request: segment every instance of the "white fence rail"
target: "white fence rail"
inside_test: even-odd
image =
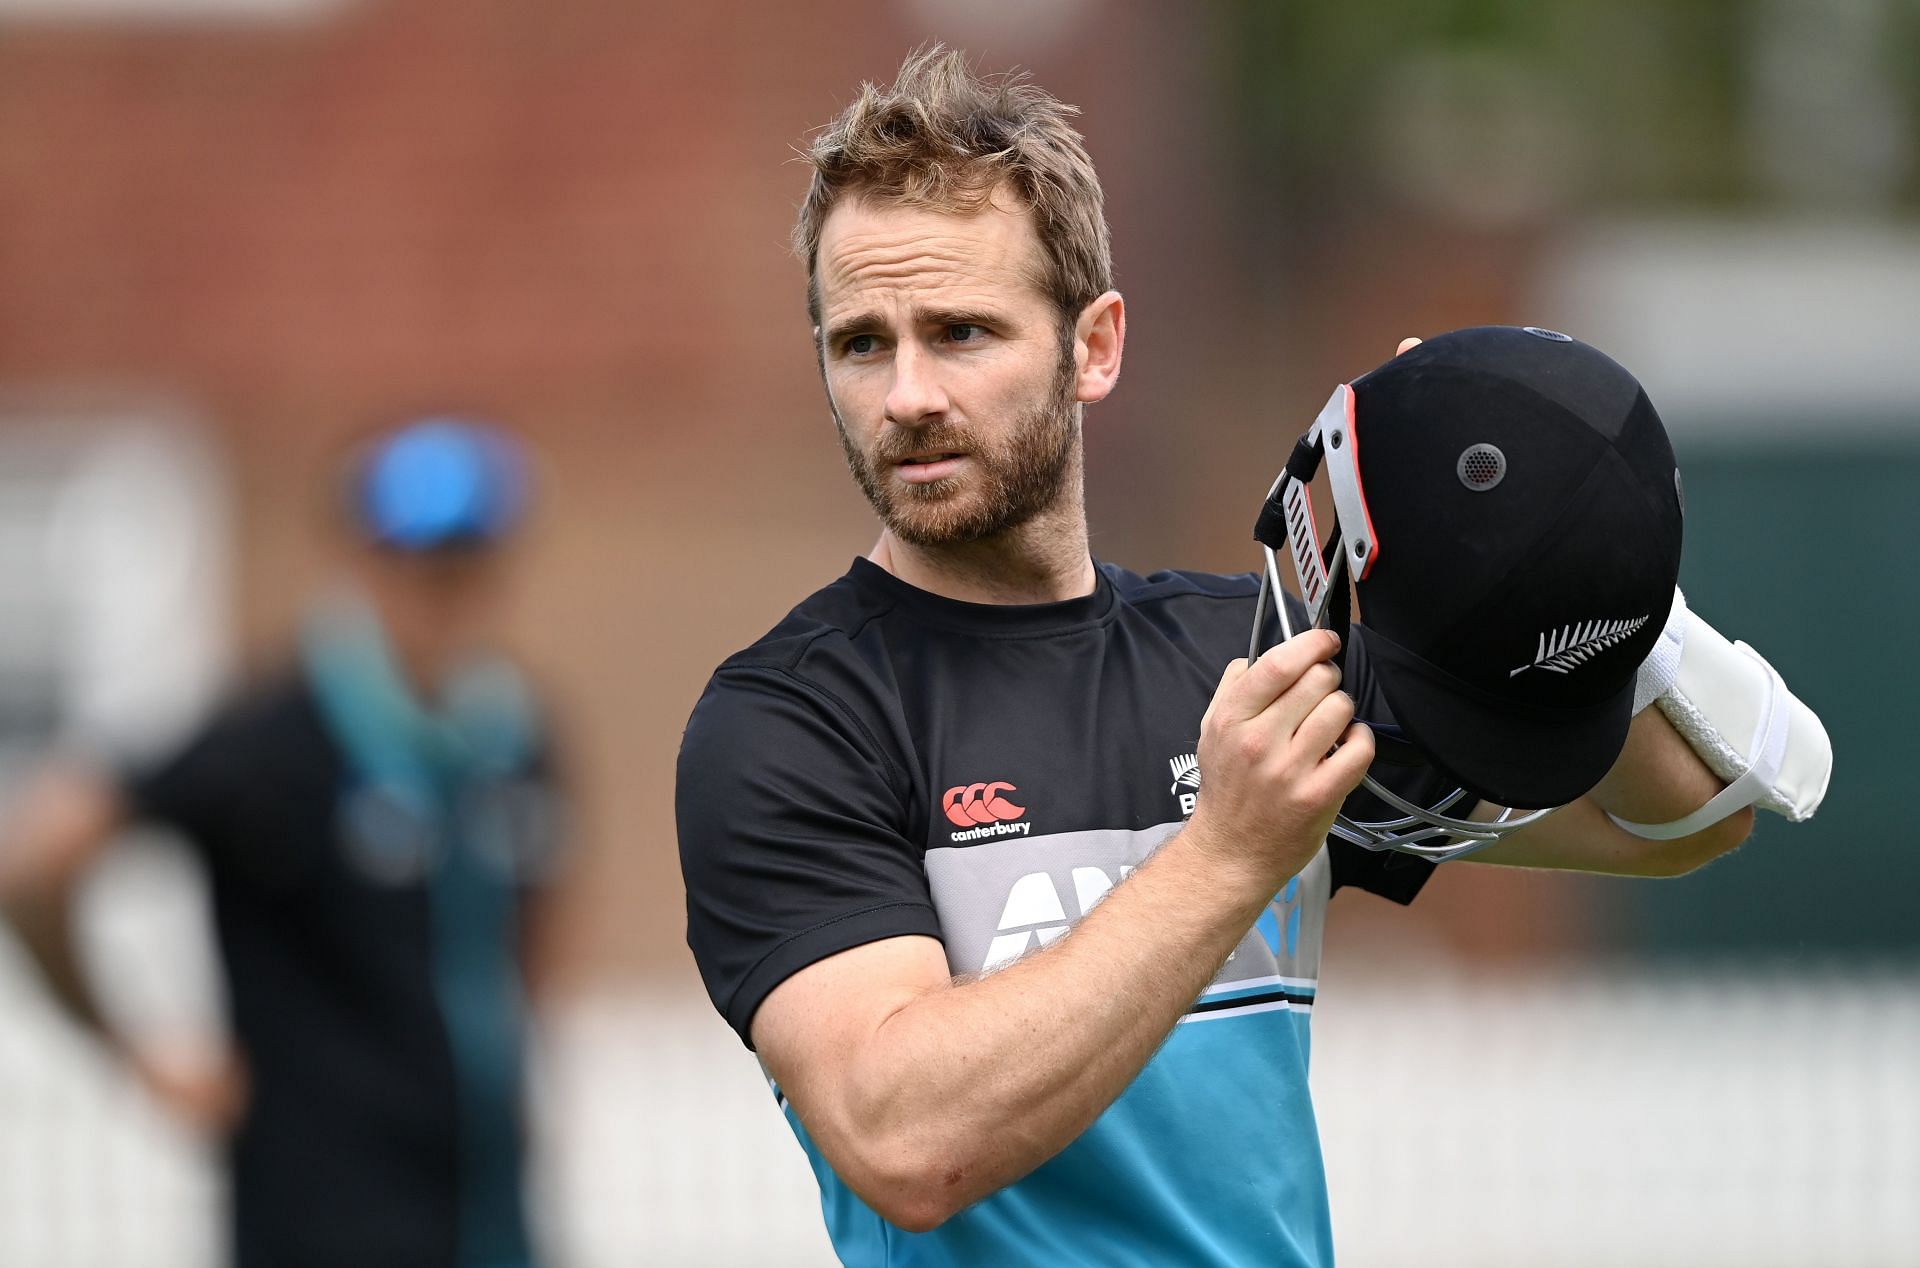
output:
[[[1323,999],[1316,1016],[1316,1081],[1343,1265],[1695,1268],[1893,1268],[1920,1263],[1920,972],[1687,973],[1630,966],[1583,966],[1530,974],[1349,978]],[[809,1174],[751,1059],[698,997],[645,991],[578,1001],[548,1037],[537,1098],[544,1150],[535,1183],[561,1268],[830,1266]],[[9,972],[0,983],[0,1264],[13,1268],[207,1268],[217,1262],[220,1185],[205,1155],[155,1115]]]

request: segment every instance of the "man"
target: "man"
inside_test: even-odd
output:
[[[522,953],[531,903],[548,878],[555,840],[545,742],[531,698],[515,670],[484,652],[498,619],[508,540],[522,512],[524,475],[516,445],[490,425],[430,418],[381,436],[355,457],[348,482],[353,586],[315,608],[292,666],[242,694],[168,759],[145,771],[116,775],[63,764],[45,771],[28,792],[0,842],[0,897],[21,938],[66,1009],[129,1059],[163,1100],[205,1128],[228,1131],[233,1252],[239,1268],[525,1268],[533,1259],[521,1196]],[[207,1071],[168,1070],[127,1049],[109,1030],[75,961],[67,916],[76,884],[123,825],[139,819],[180,832],[206,865],[238,1052]]]
[[[1113,390],[1125,349],[1125,303],[1113,289],[1100,188],[1064,105],[1019,79],[978,80],[957,55],[935,50],[911,57],[890,89],[869,86],[811,145],[814,175],[797,230],[827,397],[852,473],[882,522],[873,550],[717,671],[687,725],[676,796],[692,946],[715,1004],[762,1060],[815,1170],[831,1239],[847,1264],[1326,1264],[1332,1257],[1325,1188],[1306,1080],[1307,1027],[1327,896],[1343,884],[1410,901],[1431,866],[1325,838],[1375,756],[1374,737],[1343,690],[1337,634],[1309,628],[1247,664],[1256,580],[1170,572],[1144,578],[1091,560],[1082,494],[1082,410]],[[1482,857],[1632,873],[1683,872],[1744,838],[1747,810],[1656,846],[1624,832],[1607,816],[1664,824],[1702,804],[1721,784],[1654,710],[1644,712],[1596,789]],[[1376,691],[1355,687],[1368,718]]]

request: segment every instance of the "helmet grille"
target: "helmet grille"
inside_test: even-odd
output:
[[[1459,458],[1456,469],[1459,479],[1472,492],[1486,492],[1501,483],[1507,471],[1507,462],[1501,450],[1490,444],[1480,443],[1469,447]]]

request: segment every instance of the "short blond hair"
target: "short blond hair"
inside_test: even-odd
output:
[[[1100,184],[1080,134],[1069,124],[1078,111],[1030,82],[1022,72],[976,76],[960,53],[934,43],[909,55],[889,89],[864,82],[855,100],[809,142],[803,153],[814,173],[793,234],[793,247],[807,265],[809,313],[817,327],[821,319],[817,255],[822,228],[830,212],[848,196],[963,215],[977,213],[999,190],[1007,189],[1032,217],[1043,254],[1042,288],[1069,324],[1095,298],[1113,288],[1110,243]]]

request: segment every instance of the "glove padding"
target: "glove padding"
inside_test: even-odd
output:
[[[1744,642],[1730,642],[1686,606],[1683,596],[1677,589],[1670,618],[1636,680],[1635,710],[1654,702],[1707,766],[1729,785],[1698,810],[1671,824],[1636,824],[1610,816],[1624,830],[1649,839],[1675,839],[1698,831],[1750,804],[1800,822],[1810,817],[1821,804],[1833,765],[1830,741],[1818,717],[1788,689],[1783,679],[1760,654]]]

